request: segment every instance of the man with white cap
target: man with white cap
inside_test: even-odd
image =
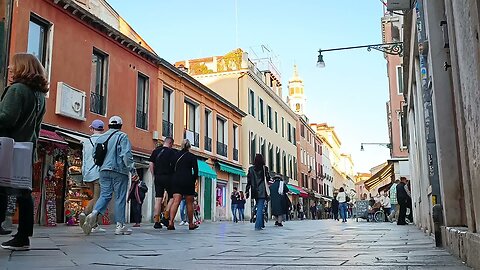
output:
[[[134,164],[131,145],[127,134],[121,131],[123,120],[118,116],[112,116],[109,121],[109,130],[102,135],[96,142],[93,156],[96,164],[100,167],[100,180],[101,191],[100,196],[96,203],[93,211],[87,216],[82,228],[85,234],[89,234],[95,226],[99,214],[104,214],[111,199],[113,194],[115,194],[115,200],[114,213],[116,225],[115,235],[129,235],[133,231],[125,226],[125,211],[129,178],[129,172],[132,176],[132,181],[138,181],[138,176]]]
[[[83,181],[93,193],[93,196],[86,207],[85,206],[84,212],[79,215],[79,221],[81,228],[85,222],[86,216],[92,212],[95,205],[100,195],[99,171],[99,167],[95,165],[93,157],[93,153],[97,139],[101,136],[104,130],[104,121],[97,119],[91,123],[90,128],[92,135],[87,139],[82,142],[83,146],[83,154],[82,171]],[[101,232],[106,230],[99,227],[98,223],[92,228],[92,232]]]

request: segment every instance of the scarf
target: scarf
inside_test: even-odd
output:
[[[284,181],[280,181],[278,192],[280,195],[283,195],[284,191]]]

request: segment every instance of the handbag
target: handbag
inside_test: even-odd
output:
[[[266,166],[263,166],[264,174],[264,182],[266,190],[267,197],[270,197],[270,190],[266,176]]]

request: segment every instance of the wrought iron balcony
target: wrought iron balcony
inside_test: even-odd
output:
[[[163,120],[162,131],[162,135],[165,137],[173,137],[173,123],[169,122],[170,121]]]
[[[90,101],[90,111],[97,114],[101,115],[105,115],[106,99],[105,97],[101,95],[94,92],[91,92]]]
[[[233,152],[233,160],[238,161],[239,159],[239,153],[238,149],[235,149],[234,147]]]
[[[217,154],[221,155],[222,156],[227,157],[227,149],[228,149],[227,145],[221,142],[218,142],[217,140]]]
[[[207,136],[205,136],[205,149],[206,151],[210,151],[211,153],[212,149],[212,138],[210,138]]]
[[[191,141],[192,146],[199,147],[199,133],[189,130],[186,129],[184,132],[184,138],[187,139],[191,139],[191,136],[193,136],[193,142]],[[188,134],[189,136],[186,135]]]
[[[136,113],[136,127],[139,128],[146,130],[147,130],[148,117],[146,112],[141,111],[137,110]]]

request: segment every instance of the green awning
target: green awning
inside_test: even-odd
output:
[[[199,173],[199,176],[203,176],[207,178],[217,178],[217,174],[216,173],[206,162],[201,160],[197,160]]]
[[[221,171],[227,172],[233,174],[240,175],[238,176],[245,177],[246,175],[246,174],[242,169],[234,167],[235,166],[228,165],[221,162],[218,162],[219,166]]]
[[[293,186],[289,184],[287,184],[287,186],[290,192],[291,192],[298,195],[300,194],[300,191],[296,188]]]

